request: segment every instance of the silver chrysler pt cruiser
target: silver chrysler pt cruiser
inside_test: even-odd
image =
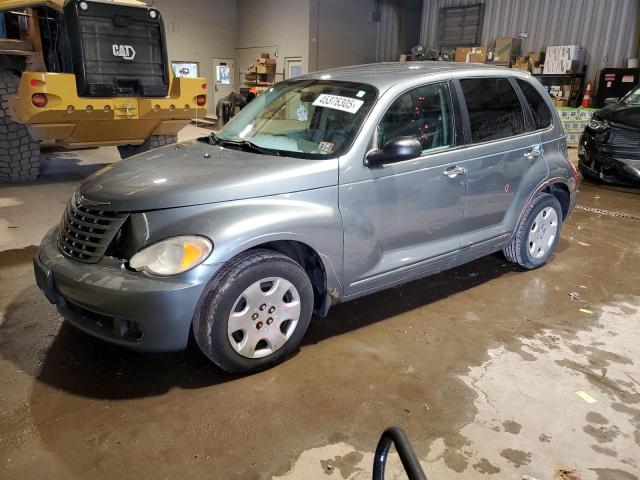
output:
[[[502,249],[507,259],[528,270],[544,265],[556,246],[563,221],[572,212],[580,176],[567,158],[565,136],[547,94],[539,83],[525,72],[471,64],[411,62],[367,65],[323,71],[279,83],[251,102],[219,134],[148,152],[108,166],[87,178],[70,200],[59,225],[48,231],[33,262],[38,285],[67,321],[82,330],[106,341],[141,351],[172,351],[186,348],[191,332],[202,351],[222,369],[238,372],[265,368],[285,359],[299,346],[313,313],[324,318],[332,305],[438,272]]]

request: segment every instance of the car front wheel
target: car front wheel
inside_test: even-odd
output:
[[[535,197],[524,213],[522,217],[511,242],[504,250],[505,257],[511,262],[517,264],[526,269],[535,269],[545,264],[553,252],[559,239],[562,221],[562,211],[559,201],[552,195],[545,192]]]
[[[253,250],[240,255],[228,263],[210,283],[203,294],[194,319],[193,331],[196,342],[205,355],[221,368],[230,372],[245,372],[267,368],[284,360],[296,350],[308,327],[313,309],[313,292],[310,280],[300,265],[288,257],[277,252],[266,250]]]

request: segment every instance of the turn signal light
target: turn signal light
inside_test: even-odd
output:
[[[48,102],[47,96],[41,93],[37,93],[32,95],[32,102],[35,107],[41,108],[46,106]]]
[[[196,98],[196,104],[201,107],[205,105],[206,103],[206,95],[198,95]]]
[[[207,84],[205,83],[202,84],[202,89],[205,90],[207,89]]]

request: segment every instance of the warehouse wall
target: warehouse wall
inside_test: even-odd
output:
[[[310,69],[315,70],[350,65],[375,62],[379,23],[371,21],[371,13],[377,4],[376,0],[311,0],[311,35],[309,41],[309,48],[311,60]]]
[[[447,0],[423,0],[421,43],[426,46],[437,47],[437,24],[439,8],[478,3],[486,3],[484,18],[483,45],[492,44],[496,38],[516,35],[522,32],[529,33],[524,44],[526,52],[542,50],[548,45],[571,44],[583,45],[587,49],[588,55],[587,61],[589,66],[586,77],[595,81],[602,67],[626,67],[626,59],[637,55],[638,50],[639,8],[637,0]]]
[[[235,50],[236,0],[216,0],[214,9],[208,0],[189,0],[188,7],[182,2],[176,2],[172,0],[153,0],[153,4],[161,13],[164,20],[169,61],[194,61],[200,64],[200,75],[209,79],[213,79],[213,70],[212,57],[224,57],[231,58],[235,57]],[[213,99],[212,82],[208,81],[208,98]],[[212,112],[213,106],[209,101],[209,111]]]
[[[303,74],[309,70],[309,34],[310,0],[263,0],[259,1],[251,0],[237,0],[237,19],[236,64],[240,71],[245,71],[261,52],[268,52],[272,54],[277,54],[276,80],[282,80],[286,57],[301,57]]]

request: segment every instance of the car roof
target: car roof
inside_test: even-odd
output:
[[[493,75],[523,77],[531,76],[526,72],[484,64],[474,63],[463,63],[436,61],[417,61],[415,62],[388,62],[341,67],[314,72],[295,79],[329,79],[343,81],[349,81],[369,84],[375,86],[381,92],[398,83],[418,77],[426,77],[441,74],[449,74],[456,77],[460,77],[480,75]]]

